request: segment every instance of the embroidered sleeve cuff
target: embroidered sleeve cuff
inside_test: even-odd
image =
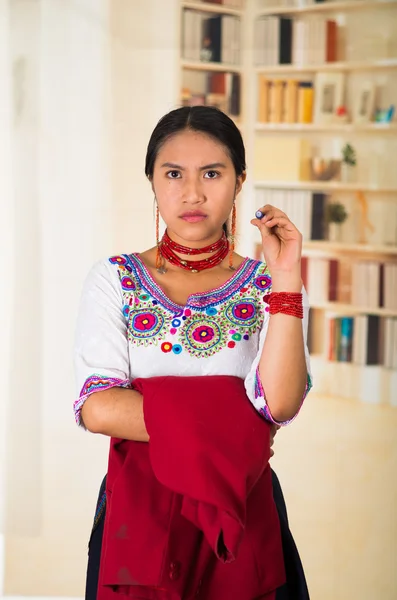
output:
[[[122,380],[117,378],[105,377],[98,375],[93,375],[86,380],[81,391],[78,399],[74,403],[74,410],[76,422],[78,425],[84,427],[81,417],[81,410],[84,403],[89,396],[93,393],[106,390],[115,387],[131,388],[131,383],[128,379]]]
[[[306,387],[296,414],[290,419],[286,421],[278,421],[272,416],[266,401],[264,390],[262,384],[259,373],[259,369],[256,370],[255,387],[255,392],[256,404],[262,400],[263,406],[259,408],[259,413],[267,420],[273,423],[281,426],[285,426],[289,424],[296,418],[299,413],[304,401],[312,386],[312,379],[309,373],[307,374]]]

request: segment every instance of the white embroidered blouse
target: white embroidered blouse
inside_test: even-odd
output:
[[[264,391],[259,375],[258,366],[268,326],[269,316],[264,296],[271,291],[271,277],[264,263],[247,257],[226,283],[215,289],[191,295],[185,306],[180,306],[169,299],[152,277],[137,253],[113,257],[100,261],[93,266],[84,284],[77,323],[75,349],[75,369],[78,392],[74,407],[76,422],[81,425],[81,409],[88,396],[96,392],[116,386],[129,387],[134,379],[165,375],[189,376],[206,375],[232,375],[244,379],[247,396],[254,406],[266,419],[275,422],[267,406]],[[309,356],[307,348],[307,329],[309,308],[307,294],[303,288],[304,317],[302,321],[308,377],[302,403],[312,385]],[[279,424],[285,425],[294,419]]]

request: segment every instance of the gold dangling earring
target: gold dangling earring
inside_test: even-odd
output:
[[[230,243],[229,264],[229,269],[231,270],[235,270],[234,266],[233,265],[233,256],[235,248],[236,223],[236,207],[235,202],[234,202],[232,210],[231,228]]]

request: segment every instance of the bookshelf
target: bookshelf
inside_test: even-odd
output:
[[[386,59],[359,61],[345,61],[316,64],[306,64],[302,65],[286,64],[267,66],[257,66],[256,70],[258,74],[283,74],[327,72],[377,71],[382,70],[392,70],[397,69],[397,58],[384,58]]]
[[[243,9],[223,4],[218,4],[216,3],[212,4],[208,2],[181,2],[181,9],[187,9],[194,10],[200,12],[212,13],[217,15],[221,14],[241,17],[243,13]]]
[[[397,187],[383,187],[379,185],[374,186],[363,183],[348,183],[329,181],[287,181],[259,180],[255,182],[255,188],[263,188],[283,190],[296,189],[323,192],[356,192],[360,191],[375,194],[397,194]]]
[[[365,124],[343,123],[325,124],[327,123],[311,123],[307,124],[303,123],[256,123],[255,128],[256,131],[272,132],[272,131],[288,133],[295,133],[299,132],[308,133],[325,133],[334,135],[335,133],[354,134],[374,134],[378,135],[387,134],[397,135],[397,124],[391,123],[369,123]]]
[[[378,245],[351,243],[334,243],[326,241],[308,241],[303,243],[303,250],[306,255],[313,254],[320,254],[330,256],[338,254],[343,254],[370,255],[370,254],[380,256],[397,256],[397,246]]]
[[[367,1],[358,0],[354,1],[337,1],[333,2],[313,3],[306,6],[278,6],[276,5],[258,9],[256,13],[256,17],[268,15],[292,15],[305,14],[326,13],[339,12],[360,11],[377,10],[383,8],[389,8],[396,0],[383,0]]]
[[[390,349],[382,352],[389,357],[386,369],[379,355],[379,364],[375,365],[373,351],[369,365],[355,340],[355,349],[343,350],[340,364],[336,355],[330,360],[330,325],[355,324],[363,340],[369,328],[378,331],[395,326],[397,339],[397,311],[390,289],[397,286],[397,174],[392,157],[397,155],[397,122],[395,116],[388,120],[371,118],[357,119],[354,107],[363,84],[369,82],[376,90],[376,101],[381,109],[397,101],[397,2],[392,0],[344,1],[313,3],[302,6],[271,5],[259,0],[242,0],[239,6],[214,2],[180,2],[183,46],[183,16],[187,10],[201,15],[203,19],[214,17],[233,17],[241,21],[239,60],[209,62],[185,56],[182,48],[180,62],[182,87],[197,85],[197,91],[204,96],[211,73],[240,77],[239,115],[230,115],[243,130],[247,153],[248,177],[239,208],[239,250],[244,254],[257,255],[259,238],[254,236],[249,222],[257,207],[268,201],[286,211],[304,233],[303,256],[309,275],[308,289],[311,306],[310,340],[316,389],[320,394],[336,393],[330,382],[329,371],[341,369],[352,377],[349,387],[352,396],[365,401],[365,385],[352,385],[361,373],[364,381],[377,369],[387,383],[382,383],[382,392],[391,404],[391,395],[397,394],[397,363],[393,366]],[[303,39],[315,40],[319,51],[308,51],[294,60],[292,41],[289,60],[281,53],[258,57],[257,21],[269,17],[286,19],[292,31],[297,20],[319,25],[319,31],[330,33],[321,23],[334,21],[331,31],[337,32],[336,47],[322,51],[312,32]],[[261,78],[271,81],[309,82],[315,90],[310,120],[298,118],[289,121],[258,118]],[[307,161],[307,148],[334,159],[346,141],[353,145],[357,154],[356,176],[353,181],[341,175],[328,181],[314,180],[302,175],[296,159],[298,148],[302,148],[302,160]],[[323,211],[329,203],[341,202],[350,216],[342,227],[342,238],[335,241],[328,237],[328,227],[324,224],[321,236],[310,238],[309,212],[312,217],[314,199],[323,203]],[[333,84],[343,79],[343,101],[348,113],[344,119],[319,119],[315,109],[315,96],[321,77]],[[334,277],[336,265],[350,270],[355,282],[336,299],[334,281],[332,295],[313,289],[313,278],[310,286],[310,273],[320,269],[314,279],[318,288],[330,284],[326,270],[332,266]],[[270,160],[294,163],[295,173],[262,175],[256,164],[259,155],[268,169]],[[365,269],[375,277],[372,288],[382,285],[383,293],[361,298],[354,286],[362,285],[360,278]],[[277,140],[292,144],[290,149],[276,154]],[[376,225],[373,232],[368,229],[363,216]],[[261,149],[266,140],[270,143],[267,153]],[[396,265],[395,283],[390,269]],[[395,218],[395,234],[393,238],[393,218]],[[362,42],[364,48],[356,51]],[[273,39],[271,35],[260,39]]]
[[[230,0],[227,4],[209,1],[197,2],[187,2],[183,0],[180,4],[181,38],[180,77],[181,85],[181,104],[186,105],[193,105],[206,104],[216,106],[225,112],[241,127],[243,123],[242,82],[243,73],[241,52],[243,32],[243,19],[244,13],[240,0]]]
[[[233,65],[225,63],[215,63],[181,60],[181,66],[183,70],[188,70],[204,72],[230,73],[242,73],[242,68],[237,65]]]
[[[257,100],[251,102],[247,127],[251,132],[251,158],[254,162],[251,182],[254,207],[268,203],[277,205],[289,215],[303,233],[303,270],[311,307],[309,337],[316,390],[322,394],[338,394],[329,373],[342,370],[351,396],[369,402],[365,383],[372,376],[385,402],[390,404],[397,393],[397,306],[392,296],[397,286],[397,178],[391,157],[397,150],[397,123],[394,114],[388,122],[374,121],[375,106],[397,103],[397,45],[382,40],[382,31],[389,41],[397,38],[397,2],[379,0],[311,3],[304,6],[285,6],[286,1],[273,6],[259,0],[251,4],[251,31],[255,46],[250,54],[252,83],[249,91]],[[341,160],[341,149],[347,142],[355,147],[357,162],[354,179],[349,178],[340,172],[328,181],[313,180],[310,167],[304,172],[301,166],[315,157]],[[341,203],[348,212],[348,219],[340,228],[342,237],[336,241],[330,239],[325,210],[329,203]],[[333,88],[339,106],[344,105],[344,118],[320,114],[316,97],[321,99],[321,81]],[[372,91],[371,117],[359,119],[356,108],[363,86]],[[291,102],[303,103],[304,88],[312,90],[310,100],[302,112],[302,106],[291,113]],[[321,230],[313,225],[319,201],[323,209]],[[375,39],[358,51],[361,36]],[[263,48],[258,50],[258,40],[270,40]],[[291,165],[290,170],[280,168],[280,162]],[[290,92],[295,85],[298,89],[296,97]],[[319,39],[316,27],[327,43]],[[338,95],[338,84],[344,91]]]
[[[336,302],[315,302],[311,304],[311,308],[314,309],[336,313],[351,315],[362,314],[367,314],[369,313],[381,316],[397,317],[397,310],[381,308],[360,307]]]

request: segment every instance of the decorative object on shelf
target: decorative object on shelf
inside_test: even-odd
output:
[[[375,114],[375,122],[382,123],[390,123],[393,119],[395,110],[395,106],[391,105],[388,109],[378,109]]]
[[[373,119],[375,98],[375,87],[372,81],[365,81],[355,93],[355,99],[353,111],[353,123],[368,123]]]
[[[335,114],[335,122],[340,123],[347,123],[349,119],[348,120],[348,115],[347,108],[343,105],[337,107]]]
[[[204,36],[202,43],[202,46],[200,52],[200,60],[204,62],[211,62],[213,59],[213,53],[211,45],[212,45],[211,38],[208,36]]]
[[[335,122],[337,108],[344,104],[345,74],[336,72],[318,72],[315,81],[315,90],[314,123],[330,123]]]
[[[329,202],[326,207],[326,220],[328,224],[328,240],[332,242],[341,242],[341,226],[343,222],[347,219],[348,215],[344,205],[338,202]]]
[[[347,143],[342,147],[342,160],[341,171],[342,181],[345,183],[352,183],[355,179],[356,155],[355,150],[351,144]]]
[[[328,181],[336,179],[339,177],[341,168],[341,160],[331,159],[326,159],[319,157],[313,157],[310,162],[310,170],[311,180],[316,181]]]
[[[360,218],[358,238],[358,242],[362,244],[367,243],[366,230],[368,229],[372,232],[374,231],[374,227],[369,220],[368,215],[368,202],[365,195],[362,191],[356,191],[356,197],[359,205],[360,211]]]

